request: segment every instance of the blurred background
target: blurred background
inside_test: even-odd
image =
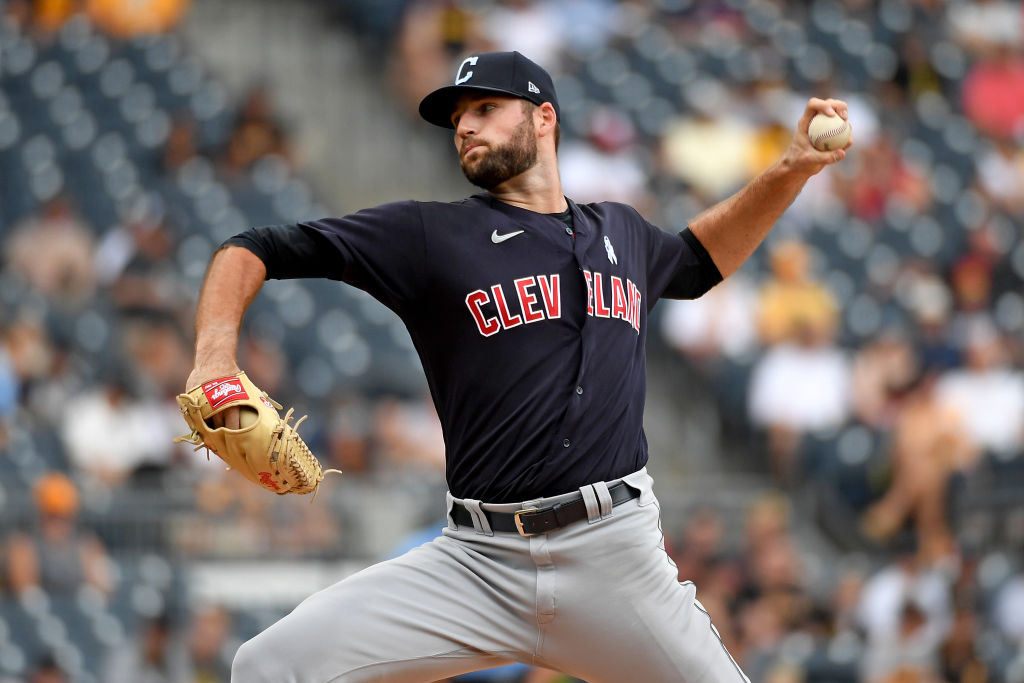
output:
[[[437,534],[443,523],[443,441],[408,334],[391,313],[356,289],[321,281],[269,282],[246,317],[239,362],[278,401],[310,415],[302,433],[323,462],[346,473],[326,480],[315,502],[271,496],[172,438],[185,430],[174,400],[191,367],[192,313],[207,261],[221,240],[250,226],[322,218],[401,198],[453,200],[475,191],[461,176],[448,134],[417,119],[419,97],[447,80],[468,51],[518,49],[551,70],[563,111],[561,165],[567,195],[578,201],[623,200],[669,231],[737,189],[781,154],[808,96],[847,100],[856,144],[846,161],[815,176],[749,264],[698,302],[660,302],[650,327],[647,427],[668,549],[751,680],[776,682],[1024,681],[1024,10],[1018,2],[943,0],[550,0],[0,0],[0,682],[227,682],[234,649],[315,590]],[[536,682],[568,679],[510,666],[459,680]]]

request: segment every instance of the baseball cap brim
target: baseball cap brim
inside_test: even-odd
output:
[[[448,85],[440,88],[430,93],[420,102],[419,109],[420,116],[429,123],[445,128],[454,129],[451,118],[458,100],[463,94],[475,92],[479,93],[483,92],[496,93],[515,98],[525,99],[522,94],[512,90],[494,87],[486,87],[459,85]]]

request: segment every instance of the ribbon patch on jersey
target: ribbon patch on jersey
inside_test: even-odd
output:
[[[607,234],[603,239],[608,259],[613,265],[617,265],[618,261],[613,247]]]
[[[235,376],[213,380],[204,384],[202,389],[211,407],[215,409],[228,402],[241,399],[244,400],[248,399],[247,393],[239,380]]]

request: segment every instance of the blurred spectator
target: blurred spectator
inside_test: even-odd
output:
[[[890,200],[897,199],[901,205],[915,211],[925,211],[932,199],[927,177],[923,173],[905,161],[889,136],[879,135],[872,141],[857,139],[857,153],[854,157],[854,168],[851,179],[836,186],[837,191],[845,200],[852,215],[870,222],[877,222],[883,218]]]
[[[74,595],[80,587],[89,586],[107,595],[114,589],[107,554],[98,538],[78,524],[79,499],[77,487],[66,475],[56,472],[45,475],[37,481],[33,489],[36,510],[30,533],[14,533],[7,542],[7,573],[11,590],[19,594],[37,587],[51,594]]]
[[[807,325],[796,340],[771,347],[756,361],[750,381],[748,408],[751,422],[766,431],[769,472],[781,483],[793,483],[795,458],[802,437],[806,432],[826,430],[840,426],[848,415],[850,406],[850,369],[846,353],[829,337],[816,335],[811,327]]]
[[[232,639],[233,620],[229,612],[220,606],[211,605],[202,607],[193,614],[188,631],[187,644],[192,673],[188,683],[228,683],[230,679],[230,664],[238,643]]]
[[[802,563],[791,534],[791,510],[789,502],[781,495],[769,493],[758,497],[748,506],[745,516],[743,553],[746,582],[738,597],[738,610],[736,618],[745,672],[754,680],[765,680],[774,666],[781,641],[789,630],[798,626],[804,619],[810,606],[804,590]]]
[[[425,95],[450,77],[454,63],[471,53],[490,50],[492,46],[479,33],[479,14],[466,8],[457,0],[411,0],[405,9],[396,42],[397,48],[390,71],[390,78],[397,93],[409,112],[415,112],[419,102]]]
[[[989,326],[976,325],[969,333],[966,350],[966,364],[964,368],[950,371],[940,378],[936,388],[938,399],[961,417],[968,437],[976,447],[1005,458],[1018,454],[1024,446],[1024,373],[1010,365],[1005,340]]]
[[[182,112],[174,117],[171,128],[164,146],[161,162],[162,171],[171,178],[184,165],[199,154],[198,125],[190,113]]]
[[[9,0],[2,6],[6,16],[11,17],[16,24],[33,33],[40,40],[46,41],[72,16],[80,9],[84,0]]]
[[[119,309],[136,310],[173,310],[188,299],[189,293],[182,285],[180,274],[173,258],[178,239],[172,226],[165,220],[162,202],[158,197],[152,195],[139,199],[131,210],[125,212],[123,224],[113,227],[105,233],[96,250],[96,267],[100,283],[109,287],[113,302]]]
[[[795,241],[785,241],[774,246],[771,251],[771,276],[762,284],[758,302],[757,323],[759,339],[767,346],[794,341],[800,338],[808,338],[811,344],[825,342],[835,334],[838,312],[836,302],[827,288],[813,279],[811,271],[810,252],[802,243]]]
[[[476,19],[475,15],[460,3],[455,0],[444,0],[440,3],[440,33],[442,46],[452,60],[460,57],[466,50],[467,44],[470,42]]]
[[[616,201],[631,205],[642,214],[649,213],[653,206],[653,198],[647,190],[648,178],[637,157],[636,132],[631,120],[623,111],[610,107],[597,107],[588,115],[586,139],[568,141],[560,147],[559,166],[564,179],[563,192],[579,204],[601,201]]]
[[[978,163],[978,184],[981,190],[994,206],[1011,214],[1024,215],[1024,146],[1008,138],[994,137],[991,144],[980,156]]]
[[[135,309],[121,319],[121,331],[124,347],[132,366],[137,373],[143,395],[148,398],[171,400],[182,389],[181,378],[187,376],[192,364],[192,349],[186,338],[180,320],[173,312],[161,309]]]
[[[68,400],[60,427],[61,437],[75,472],[92,486],[115,487],[123,485],[136,470],[144,465],[162,467],[168,466],[175,453],[187,452],[189,447],[173,444],[172,439],[186,430],[178,409],[173,401],[140,400],[133,390],[133,380],[126,370],[122,369],[108,374],[101,383]]]
[[[900,60],[894,80],[904,95],[903,107],[914,101],[922,94],[928,92],[940,92],[942,88],[942,80],[931,61],[929,53],[930,44],[922,37],[913,33],[908,33],[903,41],[900,53]]]
[[[668,300],[662,303],[661,331],[664,338],[671,346],[691,358],[699,361],[698,366],[722,357],[741,358],[753,352],[758,344],[755,316],[757,301],[757,291],[750,277],[741,270],[728,278],[700,298],[692,301]]]
[[[736,630],[736,626],[732,611],[743,585],[745,576],[741,565],[743,558],[739,557],[734,549],[726,546],[726,527],[720,511],[710,506],[701,506],[687,515],[687,521],[680,539],[669,546],[669,551],[678,568],[679,581],[693,581],[697,590],[697,597],[710,615],[729,651],[734,653],[740,651]]]
[[[964,79],[962,89],[963,109],[967,116],[983,133],[996,137],[1014,138],[1024,134],[1024,57],[1019,50],[1014,50],[1007,47],[997,48],[991,58],[975,64]]]
[[[244,171],[261,158],[270,155],[277,156],[294,163],[292,151],[285,129],[273,113],[271,94],[265,86],[258,86],[249,90],[244,99],[233,125],[222,159],[223,168],[230,174],[237,174]]]
[[[724,552],[725,525],[719,512],[711,507],[701,507],[688,514],[682,537],[670,550],[679,571],[679,581],[693,581],[699,589],[703,588],[705,576],[709,574],[713,563],[721,557]]]
[[[678,118],[666,126],[661,142],[661,152],[668,172],[691,187],[708,206],[736,190],[752,176],[754,162],[754,129],[745,120],[730,112],[736,110],[726,89],[716,81],[690,86],[695,92],[691,98],[698,109],[694,114]]]
[[[958,602],[950,631],[940,650],[942,676],[941,680],[961,681],[965,683],[980,683],[991,679],[989,668],[979,656],[980,631],[981,619],[971,605]]]
[[[483,14],[481,28],[486,40],[493,45],[493,50],[504,51],[518,50],[539,64],[543,64],[550,71],[557,72],[562,41],[562,29],[551,3],[534,0],[496,0]]]
[[[187,650],[170,616],[164,614],[144,621],[138,632],[121,646],[111,651],[104,662],[101,680],[105,683],[176,683],[194,680],[191,676],[191,666]]]
[[[30,672],[26,683],[70,683],[71,680],[67,673],[59,666],[52,656],[43,656],[36,664]]]
[[[754,146],[751,156],[752,173],[757,174],[766,169],[783,155],[793,138],[792,122],[794,114],[800,112],[803,105],[802,97],[793,92],[786,82],[784,67],[780,62],[773,60],[763,66],[757,78],[748,87],[750,92],[746,95],[751,101],[752,106],[744,113],[756,127],[754,134]],[[759,53],[762,58],[771,59],[771,53]]]
[[[72,209],[66,197],[58,197],[47,204],[38,216],[31,216],[16,225],[6,239],[6,258],[8,267],[26,279],[30,286],[55,302],[75,307],[87,304],[95,293],[96,279],[93,260],[94,247],[92,234]]]
[[[195,511],[179,515],[172,531],[172,543],[176,551],[192,556],[216,558],[248,558],[264,556],[272,552],[275,557],[311,558],[336,551],[341,535],[339,524],[330,506],[322,504],[310,505],[296,505],[285,498],[270,495],[235,472],[225,471],[222,462],[214,455],[207,473],[197,481],[195,492]]]
[[[115,36],[125,38],[141,35],[167,32],[177,25],[188,11],[189,0],[86,0],[87,13],[94,23],[108,33]]]
[[[953,341],[962,352],[971,342],[970,337],[985,333],[994,328],[990,308],[992,296],[994,261],[986,254],[972,250],[962,256],[954,263],[950,277],[953,296],[954,310],[948,324]]]
[[[794,628],[805,618],[810,607],[804,583],[806,576],[792,531],[792,510],[790,501],[780,494],[768,493],[757,498],[747,507],[744,531],[744,553],[746,561],[747,583],[742,597],[770,603],[772,610],[786,629]]]
[[[751,170],[753,174],[757,174],[768,168],[772,163],[783,155],[793,138],[793,132],[789,127],[780,121],[772,120],[761,125],[754,133],[751,163]]]
[[[930,627],[923,611],[912,602],[908,602],[901,609],[898,624],[885,640],[879,640],[868,650],[869,654],[864,663],[865,681],[880,683],[910,681],[921,683],[941,683],[939,650],[943,634]]]
[[[947,3],[946,17],[952,38],[976,56],[984,57],[993,51],[1008,47],[1024,45],[1024,17],[1019,3],[1003,0],[973,0]]]
[[[935,374],[923,371],[915,379],[906,378],[903,384],[892,386],[896,407],[890,451],[892,478],[885,495],[866,511],[863,520],[864,531],[875,540],[889,540],[911,519],[918,545],[925,561],[934,561],[955,553],[954,535],[949,523],[948,494],[949,484],[954,474],[971,466],[978,452],[968,439],[959,415],[941,402],[935,391]]]
[[[838,634],[852,632],[858,628],[858,607],[866,577],[866,573],[864,569],[849,562],[848,558],[839,565],[831,585],[827,608],[832,617],[834,633]]]
[[[866,649],[862,664],[863,679],[869,683],[908,680],[929,683],[940,680],[939,650],[951,627],[953,612],[949,578],[933,566],[924,562],[913,552],[904,552],[868,579],[863,588],[858,614],[866,635]]]
[[[875,339],[869,342],[856,353],[852,366],[851,379],[853,412],[859,421],[874,429],[887,432],[898,419],[900,411],[900,394],[918,374],[918,363],[914,349],[902,331],[886,330]]]
[[[775,610],[769,599],[753,599],[742,604],[736,619],[740,636],[740,645],[738,650],[741,654],[740,664],[751,680],[764,680],[769,676],[775,662],[777,652],[785,635],[785,630],[781,615]]]
[[[790,530],[792,521],[792,505],[786,497],[779,493],[770,492],[757,496],[746,506],[743,531],[743,542],[744,552],[749,555],[761,552],[764,548],[785,540]]]
[[[904,265],[894,284],[895,296],[910,314],[912,326],[908,333],[911,337],[922,367],[934,368],[939,370],[958,366],[961,362],[961,354],[951,331],[950,318],[952,314],[952,294],[948,285],[938,273],[935,264],[922,260],[913,260]]]
[[[794,457],[803,433],[839,426],[848,414],[850,397],[850,371],[846,353],[836,345],[837,306],[829,290],[811,278],[809,252],[802,243],[787,240],[775,246],[771,254],[772,276],[762,286],[759,298],[757,317],[760,340],[769,348],[756,360],[750,381],[747,408],[752,424],[766,430],[769,469],[779,481],[788,482],[794,475]]]

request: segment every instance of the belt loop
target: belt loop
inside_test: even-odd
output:
[[[600,508],[600,518],[603,519],[612,516],[613,501],[606,482],[600,481],[592,485],[596,493]]]
[[[477,533],[483,534],[489,536],[493,536],[494,534],[489,522],[481,507],[481,501],[472,499],[463,499],[462,504],[470,513],[473,520],[474,528]]]
[[[446,491],[445,498],[445,506],[447,522],[450,528],[457,531],[459,527],[454,518],[453,512],[454,498],[450,491]]]
[[[591,485],[585,485],[579,489],[586,507],[588,519],[588,523],[592,523],[600,519],[600,504],[596,494]]]

